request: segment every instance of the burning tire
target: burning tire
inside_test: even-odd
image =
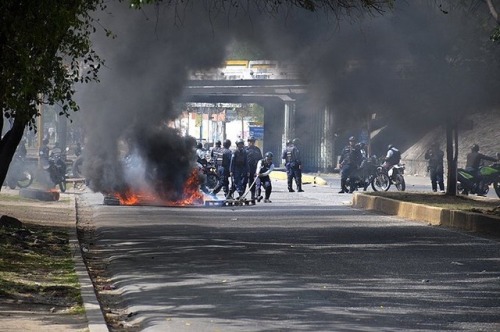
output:
[[[60,197],[60,196],[59,192],[55,191],[48,191],[37,189],[22,189],[18,192],[20,197],[34,199],[44,201],[58,201]]]

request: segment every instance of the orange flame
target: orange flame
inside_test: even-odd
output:
[[[119,200],[121,205],[155,205],[178,206],[182,206],[199,204],[203,204],[203,194],[200,192],[199,187],[200,182],[198,172],[195,168],[184,184],[183,192],[179,200],[166,200],[162,199],[156,194],[143,190],[134,192],[130,189],[122,193],[115,193],[115,197]]]

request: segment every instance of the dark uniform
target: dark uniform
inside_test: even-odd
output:
[[[343,193],[352,192],[347,187],[347,180],[350,176],[359,166],[363,158],[360,149],[355,144],[355,140],[354,136],[349,138],[349,143],[342,151],[339,163],[341,171],[341,189],[338,193]]]
[[[225,140],[222,148],[215,153],[214,154],[214,162],[217,168],[220,178],[218,185],[213,189],[213,194],[217,194],[222,188],[224,192],[226,198],[229,194],[229,186],[230,168],[232,153],[233,152],[229,149],[232,144],[230,140]]]
[[[431,147],[425,154],[425,159],[428,160],[428,168],[433,192],[437,192],[437,187],[439,184],[439,190],[444,192],[444,167],[443,165],[444,153],[439,147],[437,143],[433,143]]]
[[[299,150],[295,147],[292,141],[288,140],[287,142],[287,146],[283,152],[282,157],[285,161],[285,165],[287,172],[287,179],[288,191],[293,192],[295,191],[292,187],[293,178],[295,180],[298,191],[302,191],[301,184],[298,179],[301,175],[300,171],[301,167],[301,163]]]
[[[274,165],[272,161],[273,155],[271,152],[267,152],[264,159],[261,159],[257,164],[257,181],[256,179],[258,201],[262,200],[261,191],[263,186],[265,191],[265,195],[264,202],[267,203],[271,203],[270,197],[272,190],[272,183],[269,175],[274,169]]]
[[[246,149],[247,150],[249,169],[248,185],[252,187],[250,187],[251,198],[255,200],[255,195],[256,187],[254,182],[256,182],[256,170],[258,161],[263,158],[262,153],[259,147],[255,146],[255,138],[251,136],[248,140],[248,145]]]
[[[240,197],[244,194],[249,174],[248,157],[246,149],[244,147],[244,141],[241,139],[237,141],[237,149],[233,152],[230,165],[230,174],[232,178],[233,184],[233,190],[237,191]]]

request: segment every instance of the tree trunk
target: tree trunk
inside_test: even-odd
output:
[[[23,136],[26,123],[20,120],[16,119],[13,124],[9,131],[0,139],[0,184],[4,183],[9,167],[18,146]],[[2,187],[0,186],[0,192]]]
[[[457,192],[457,171],[458,149],[458,130],[456,122],[447,122],[446,125],[446,149],[448,166],[447,179],[447,186],[446,195],[456,196]]]

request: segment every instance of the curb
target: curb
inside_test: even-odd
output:
[[[318,176],[315,176],[304,174],[302,176],[302,183],[305,184],[326,185],[328,184],[327,181],[322,178]],[[287,180],[287,176],[286,172],[282,171],[274,171],[269,174],[271,179],[278,180]]]
[[[429,206],[425,205],[399,201],[384,197],[368,195],[360,193],[354,193],[352,207],[377,211],[396,216],[408,219],[426,222],[434,226],[442,226],[461,230],[489,235],[500,236],[500,218],[477,213],[461,211]]]
[[[73,212],[72,216],[76,226],[70,231],[69,238],[70,238],[69,242],[72,249],[74,265],[75,265],[75,271],[78,277],[81,295],[88,323],[88,332],[108,332],[109,330],[105,321],[99,302],[98,302],[94,287],[89,275],[81,253],[81,249],[77,235],[77,208],[75,195],[71,193],[70,197],[73,208]]]

